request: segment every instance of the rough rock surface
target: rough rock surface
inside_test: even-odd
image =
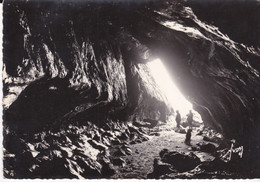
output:
[[[248,137],[258,141],[259,125],[259,71],[250,66],[259,62],[259,52],[253,48],[238,44],[231,40],[214,26],[203,23],[194,15],[191,8],[183,6],[179,3],[164,3],[134,4],[134,10],[122,4],[107,4],[83,3],[79,8],[76,4],[54,4],[50,2],[28,2],[8,2],[4,4],[5,16],[4,21],[11,22],[5,25],[4,74],[5,93],[3,98],[15,99],[23,89],[24,90],[17,100],[9,106],[6,112],[6,121],[18,123],[17,118],[21,118],[24,122],[33,123],[41,117],[43,123],[58,119],[70,111],[75,115],[85,116],[89,109],[103,109],[105,114],[97,120],[101,120],[107,115],[118,118],[120,114],[124,116],[137,109],[143,114],[147,112],[140,109],[151,106],[152,98],[162,98],[156,93],[150,93],[154,90],[153,86],[147,89],[144,83],[147,75],[144,66],[136,63],[145,63],[153,57],[160,57],[174,77],[175,82],[201,115],[205,122],[224,132],[226,136],[236,138],[246,143]],[[57,98],[57,105],[49,106],[55,116],[45,113],[46,107],[44,103],[48,104],[52,97]],[[164,113],[167,109],[159,104],[151,110]],[[35,106],[27,101],[34,98],[38,100]],[[80,102],[75,98],[73,102],[68,99],[78,95]],[[18,112],[19,116],[13,116],[12,112]],[[65,106],[64,110],[59,108],[61,104]],[[44,99],[43,105],[37,104]],[[17,50],[15,54],[11,54],[12,50]],[[37,114],[28,116],[28,112]],[[62,13],[66,11],[66,16]],[[87,17],[87,21],[82,21]],[[15,36],[12,31],[16,31]],[[62,89],[62,94],[58,93]],[[46,95],[50,95],[48,100]],[[135,106],[139,104],[140,108]]]
[[[4,127],[7,131],[16,132],[18,139],[9,140],[6,136],[4,146],[11,150],[10,142],[18,141],[21,136],[43,132],[48,132],[51,127],[58,132],[62,123],[75,123],[81,126],[86,125],[88,120],[99,127],[104,125],[109,119],[122,121],[150,118],[164,121],[169,110],[168,104],[150,75],[146,63],[156,58],[160,58],[171,74],[175,83],[200,114],[205,124],[213,127],[224,134],[228,138],[234,138],[243,145],[259,153],[260,123],[260,108],[259,49],[234,42],[230,38],[219,31],[217,27],[205,23],[199,20],[190,8],[184,6],[178,2],[151,2],[131,4],[112,3],[96,4],[92,2],[86,3],[79,1],[73,3],[44,1],[4,1],[4,60],[3,73],[4,95]],[[84,177],[84,171],[72,172],[79,169],[74,162],[82,159],[77,159],[62,161],[74,176]],[[26,165],[25,170],[29,165],[22,160],[32,157],[26,151],[19,164]],[[60,152],[55,151],[51,155],[59,161]],[[90,168],[99,173],[100,169],[98,165]],[[116,136],[111,142],[120,143]],[[95,144],[100,150],[104,146]],[[28,145],[29,139],[24,143]],[[32,168],[37,170],[37,165]],[[95,142],[89,144],[94,146]],[[100,138],[97,134],[96,139]]]
[[[112,122],[107,123],[106,127],[101,128],[90,122],[88,122],[83,126],[81,125],[63,124],[59,130],[45,131],[27,135],[18,135],[14,133],[5,132],[4,153],[4,174],[6,178],[76,178],[81,179],[88,178],[108,178],[115,174],[114,166],[121,166],[125,165],[125,161],[120,157],[126,155],[130,155],[132,150],[126,145],[132,141],[143,139],[143,133],[133,132],[134,138],[120,139],[120,136],[126,134],[129,128],[133,128],[127,124]],[[115,151],[109,149],[114,145]],[[113,144],[113,143],[116,139],[119,143]],[[102,136],[99,140],[97,136]],[[117,146],[123,146],[120,148]]]
[[[100,10],[97,4],[92,5],[86,4],[81,8],[72,7],[68,4],[62,4],[61,7],[48,2],[41,3],[38,10],[38,2],[8,2],[4,4],[5,14],[5,21],[9,22],[5,27],[5,49],[4,84],[5,90],[4,94],[5,120],[12,129],[24,132],[31,132],[40,130],[47,125],[54,123],[60,124],[60,120],[83,121],[89,119],[101,126],[106,119],[123,120],[131,118],[134,112],[141,119],[149,117],[155,119],[161,119],[165,121],[169,109],[165,97],[157,87],[146,66],[135,62],[138,59],[148,60],[146,47],[138,44],[137,40],[128,41],[133,37],[115,29],[116,27],[108,24],[109,20],[103,20],[97,25],[91,21],[96,19],[92,11],[96,10],[102,12],[109,8],[103,5]],[[129,49],[136,49],[137,55],[129,60]],[[82,20],[92,14],[93,17],[88,18],[90,22]],[[11,54],[11,50],[17,50],[17,54]],[[56,8],[46,8],[50,5],[54,5]],[[14,37],[12,30],[17,30]],[[67,10],[71,13],[64,15]],[[83,7],[87,8],[87,12]]]
[[[159,155],[160,155],[162,162],[168,163],[172,165],[174,169],[175,169],[180,172],[188,171],[195,168],[200,162],[200,160],[196,155],[191,152],[188,154],[181,153],[176,151],[169,151],[166,149],[165,149],[161,151]]]

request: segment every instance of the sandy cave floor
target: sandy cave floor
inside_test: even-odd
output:
[[[116,174],[111,177],[112,179],[125,178],[137,178],[142,179],[147,177],[147,174],[153,172],[153,162],[155,158],[159,158],[159,152],[163,149],[167,149],[171,151],[175,150],[178,151],[187,152],[191,151],[199,157],[201,161],[213,160],[214,158],[213,156],[207,153],[199,151],[192,151],[191,147],[194,146],[203,140],[202,136],[197,135],[197,128],[193,129],[192,133],[191,142],[191,146],[186,145],[184,142],[185,138],[185,134],[175,132],[176,127],[175,122],[170,122],[164,125],[154,127],[156,128],[151,129],[150,133],[159,133],[159,136],[151,135],[146,136],[150,139],[144,142],[130,145],[130,149],[132,150],[132,155],[122,156],[122,157],[126,162],[125,166],[116,167]],[[215,145],[217,144],[211,143]]]

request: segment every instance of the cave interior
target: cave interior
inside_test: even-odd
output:
[[[217,5],[206,1],[128,1],[124,2],[108,1],[101,2],[87,1],[20,1],[10,0],[4,2],[3,59],[3,95],[4,175],[8,178],[112,178],[129,178],[125,176],[117,176],[117,168],[112,166],[124,166],[121,158],[115,158],[118,153],[115,148],[119,146],[133,149],[129,145],[148,142],[154,131],[184,132],[183,141],[188,132],[188,126],[182,125],[182,129],[165,127],[175,123],[176,108],[172,107],[171,102],[156,82],[149,67],[154,60],[160,59],[175,85],[192,106],[193,111],[203,122],[193,127],[191,140],[199,131],[207,139],[210,132],[222,139],[215,141],[214,160],[205,165],[208,171],[201,167],[198,173],[193,170],[198,164],[194,156],[190,156],[191,164],[187,163],[188,168],[178,167],[178,162],[160,165],[152,160],[154,172],[143,178],[252,178],[259,177],[260,171],[260,84],[259,73],[260,69],[259,28],[259,1],[239,2],[228,2],[220,1]],[[222,163],[217,151],[231,152],[232,148],[243,149],[243,157]],[[166,163],[169,156],[174,158],[175,154],[162,150],[160,154],[162,162]],[[209,169],[211,164],[215,171],[226,171],[213,175]],[[169,171],[162,174],[156,170],[160,167]],[[220,170],[218,164],[225,165]],[[212,14],[207,16],[210,7]],[[142,178],[134,174],[133,178]],[[228,9],[234,16],[229,16]],[[189,175],[182,173],[189,170]],[[240,24],[235,21],[240,19]],[[230,168],[234,168],[230,173]],[[176,169],[172,170],[173,165]]]

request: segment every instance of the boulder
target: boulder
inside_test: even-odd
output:
[[[67,162],[66,167],[69,168],[70,172],[75,175],[80,179],[83,178],[97,178],[102,176],[101,172],[102,166],[99,162],[93,160],[85,156],[74,156],[73,159],[66,159]]]
[[[157,120],[152,119],[148,118],[143,120],[145,123],[149,123],[145,126],[149,128],[154,128],[156,125],[157,127],[157,125],[159,121]]]
[[[123,133],[119,136],[117,137],[121,140],[125,140],[129,139],[129,135],[125,134],[127,133]]]
[[[124,145],[120,148],[128,155],[130,155],[132,152],[132,150],[130,149],[131,148],[126,145]]]
[[[148,141],[149,139],[149,138],[145,136],[142,136],[140,137],[141,141]]]
[[[180,172],[188,171],[195,168],[201,162],[199,158],[193,153],[191,151],[189,154],[181,153],[183,152],[171,151],[171,152],[166,149],[164,149],[160,152],[159,156],[160,155],[162,162],[168,163],[172,165],[174,168]]]
[[[128,128],[130,132],[130,133],[134,133],[141,134],[141,133],[138,128],[138,127],[133,126],[129,126],[129,128]]]
[[[92,140],[88,140],[88,143],[94,147],[95,148],[102,151],[106,150],[108,147],[102,144],[97,142],[98,141]]]
[[[216,146],[210,143],[203,143],[205,142],[197,144],[199,145],[200,149],[202,152],[213,153],[216,151]]]
[[[76,178],[78,177],[74,174],[70,172],[72,171],[69,169],[69,165],[66,160],[65,158],[55,158],[51,160],[46,159],[41,161],[39,167],[32,171],[33,176],[37,177],[41,176],[48,179],[50,178],[54,179],[59,178],[62,176],[64,178]]]
[[[114,156],[118,157],[123,156],[127,155],[126,154],[124,150],[120,148],[118,149],[114,152]]]
[[[167,173],[171,173],[174,171],[171,169],[172,167],[170,164],[164,163],[161,161],[157,159],[154,159],[153,170],[153,172],[148,174],[147,177],[148,178],[156,178],[156,179],[160,177],[162,175],[169,174]]]
[[[93,140],[97,141],[97,142],[101,141],[101,135],[98,133],[97,132],[93,138]]]
[[[138,142],[134,140],[129,143],[131,144],[136,144]]]
[[[114,145],[118,145],[122,143],[119,139],[115,138],[117,139],[114,139],[110,142]]]
[[[142,143],[143,142],[142,139],[138,139],[137,138],[136,143]]]
[[[103,177],[107,178],[115,174],[115,170],[114,170],[110,161],[105,155],[104,157],[102,157],[99,161],[100,165],[101,163],[102,169],[101,168],[102,177]]]
[[[124,159],[120,158],[114,158],[116,159],[112,159],[112,161],[113,165],[120,166],[124,166],[126,163]]]

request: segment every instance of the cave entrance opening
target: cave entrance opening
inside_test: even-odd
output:
[[[172,80],[168,72],[162,62],[159,58],[156,59],[147,63],[147,64],[154,79],[156,83],[159,87],[162,92],[165,96],[167,98],[168,102],[173,109],[174,111],[179,110],[181,116],[186,116],[189,112],[191,109],[194,114],[194,119],[202,124],[202,120],[200,114],[196,112],[193,108],[192,104],[187,100],[176,86]]]

